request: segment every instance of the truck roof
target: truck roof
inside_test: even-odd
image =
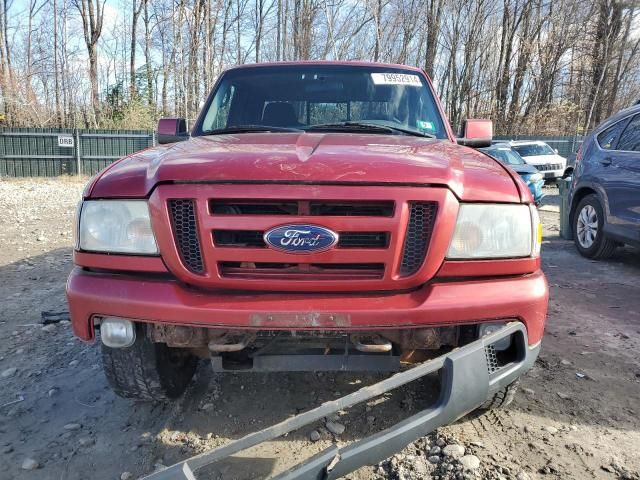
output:
[[[316,65],[336,65],[370,67],[386,67],[406,70],[424,73],[424,71],[418,67],[389,63],[382,63],[356,60],[352,61],[309,60],[301,60],[299,61],[285,61],[258,63],[252,63],[234,66],[227,69],[228,70],[232,70],[248,68],[266,68],[276,66],[296,66],[307,65],[311,66]]]

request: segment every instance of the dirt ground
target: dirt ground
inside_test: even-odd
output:
[[[65,312],[64,283],[71,267],[72,217],[84,184],[76,180],[0,180],[0,457],[0,479],[118,479],[135,478],[278,421],[379,379],[379,375],[329,374],[260,374],[214,375],[203,360],[195,380],[183,398],[171,405],[139,404],[116,397],[108,387],[102,371],[99,345],[87,345],[73,338],[68,322],[42,327],[41,312]],[[557,189],[547,189],[548,196],[541,211],[545,227],[543,263],[551,288],[549,316],[541,354],[533,370],[522,379],[521,388],[510,410],[466,418],[413,444],[387,462],[354,472],[350,479],[395,478],[577,479],[640,479],[640,255],[636,249],[621,249],[611,261],[591,262],[577,255],[572,243],[559,238]],[[210,470],[199,478],[260,478],[310,456],[335,441],[343,443],[359,439],[426,407],[433,395],[428,382],[411,385],[343,413],[338,420],[347,430],[336,438],[325,429],[322,422],[265,445],[255,453],[259,458],[242,458]],[[432,464],[427,460],[432,446],[456,443],[480,461],[463,473],[458,461]],[[315,443],[309,439],[313,429],[321,435]]]

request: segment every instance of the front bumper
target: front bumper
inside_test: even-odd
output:
[[[196,470],[259,444],[279,437],[344,409],[373,398],[432,373],[439,372],[441,381],[439,398],[433,406],[414,415],[389,428],[341,448],[334,445],[276,477],[278,480],[337,479],[350,473],[365,465],[374,465],[399,451],[412,442],[438,428],[451,423],[477,408],[498,391],[510,384],[532,367],[539,353],[540,343],[530,346],[525,326],[519,322],[512,322],[501,329],[461,348],[390,377],[376,384],[367,386],[355,392],[257,432],[248,435],[214,450],[197,455],[145,478],[149,480],[192,480]],[[511,362],[497,366],[491,358],[491,346],[509,335],[516,348],[516,354]]]
[[[429,327],[478,323],[482,321],[510,320],[517,319],[526,326],[529,343],[536,344],[542,339],[548,300],[547,282],[541,270],[531,274],[469,280],[459,280],[454,277],[428,283],[416,290],[406,292],[342,293],[278,293],[238,292],[214,290],[206,291],[189,288],[172,279],[147,276],[91,272],[75,266],[69,277],[67,291],[74,333],[85,341],[94,340],[94,328],[92,319],[94,315],[125,317],[136,321],[231,329],[280,330],[369,330]]]

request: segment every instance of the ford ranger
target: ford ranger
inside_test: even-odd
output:
[[[540,266],[541,226],[530,192],[515,172],[475,148],[491,145],[491,121],[466,120],[459,138],[454,135],[427,75],[418,68],[360,62],[294,62],[242,66],[225,71],[220,77],[189,132],[183,119],[161,119],[157,130],[159,146],[119,159],[90,181],[78,210],[74,266],[66,288],[74,333],[87,342],[100,336],[105,374],[116,394],[133,399],[166,400],[181,396],[193,376],[198,359],[206,359],[220,372],[307,371],[392,371],[440,357],[437,369],[459,362],[455,375],[442,375],[442,402],[457,408],[444,422],[478,407],[498,407],[510,402],[519,376],[532,366],[541,345],[548,300],[548,287]]]

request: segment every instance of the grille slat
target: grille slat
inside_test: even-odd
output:
[[[210,209],[214,215],[299,215],[307,214],[314,216],[355,216],[378,217],[392,217],[394,212],[394,201],[388,201],[306,201],[302,200],[294,201],[283,200],[279,201],[269,200],[211,200]],[[308,212],[304,211],[303,204],[308,204]]]
[[[409,276],[415,274],[420,268],[424,262],[428,245],[431,237],[437,209],[437,204],[434,202],[412,202],[410,205],[410,215],[403,250],[402,261],[400,271],[401,276]]]
[[[190,199],[173,199],[169,201],[169,208],[171,216],[173,230],[175,239],[181,259],[185,266],[193,272],[199,274],[204,273],[204,265],[199,241],[197,233],[197,224],[194,201]]]
[[[214,230],[213,236],[216,246],[224,247],[247,248],[263,248],[267,246],[263,238],[264,232],[257,230]],[[386,232],[340,232],[337,248],[361,248],[384,249],[388,247],[389,243],[389,234]]]

